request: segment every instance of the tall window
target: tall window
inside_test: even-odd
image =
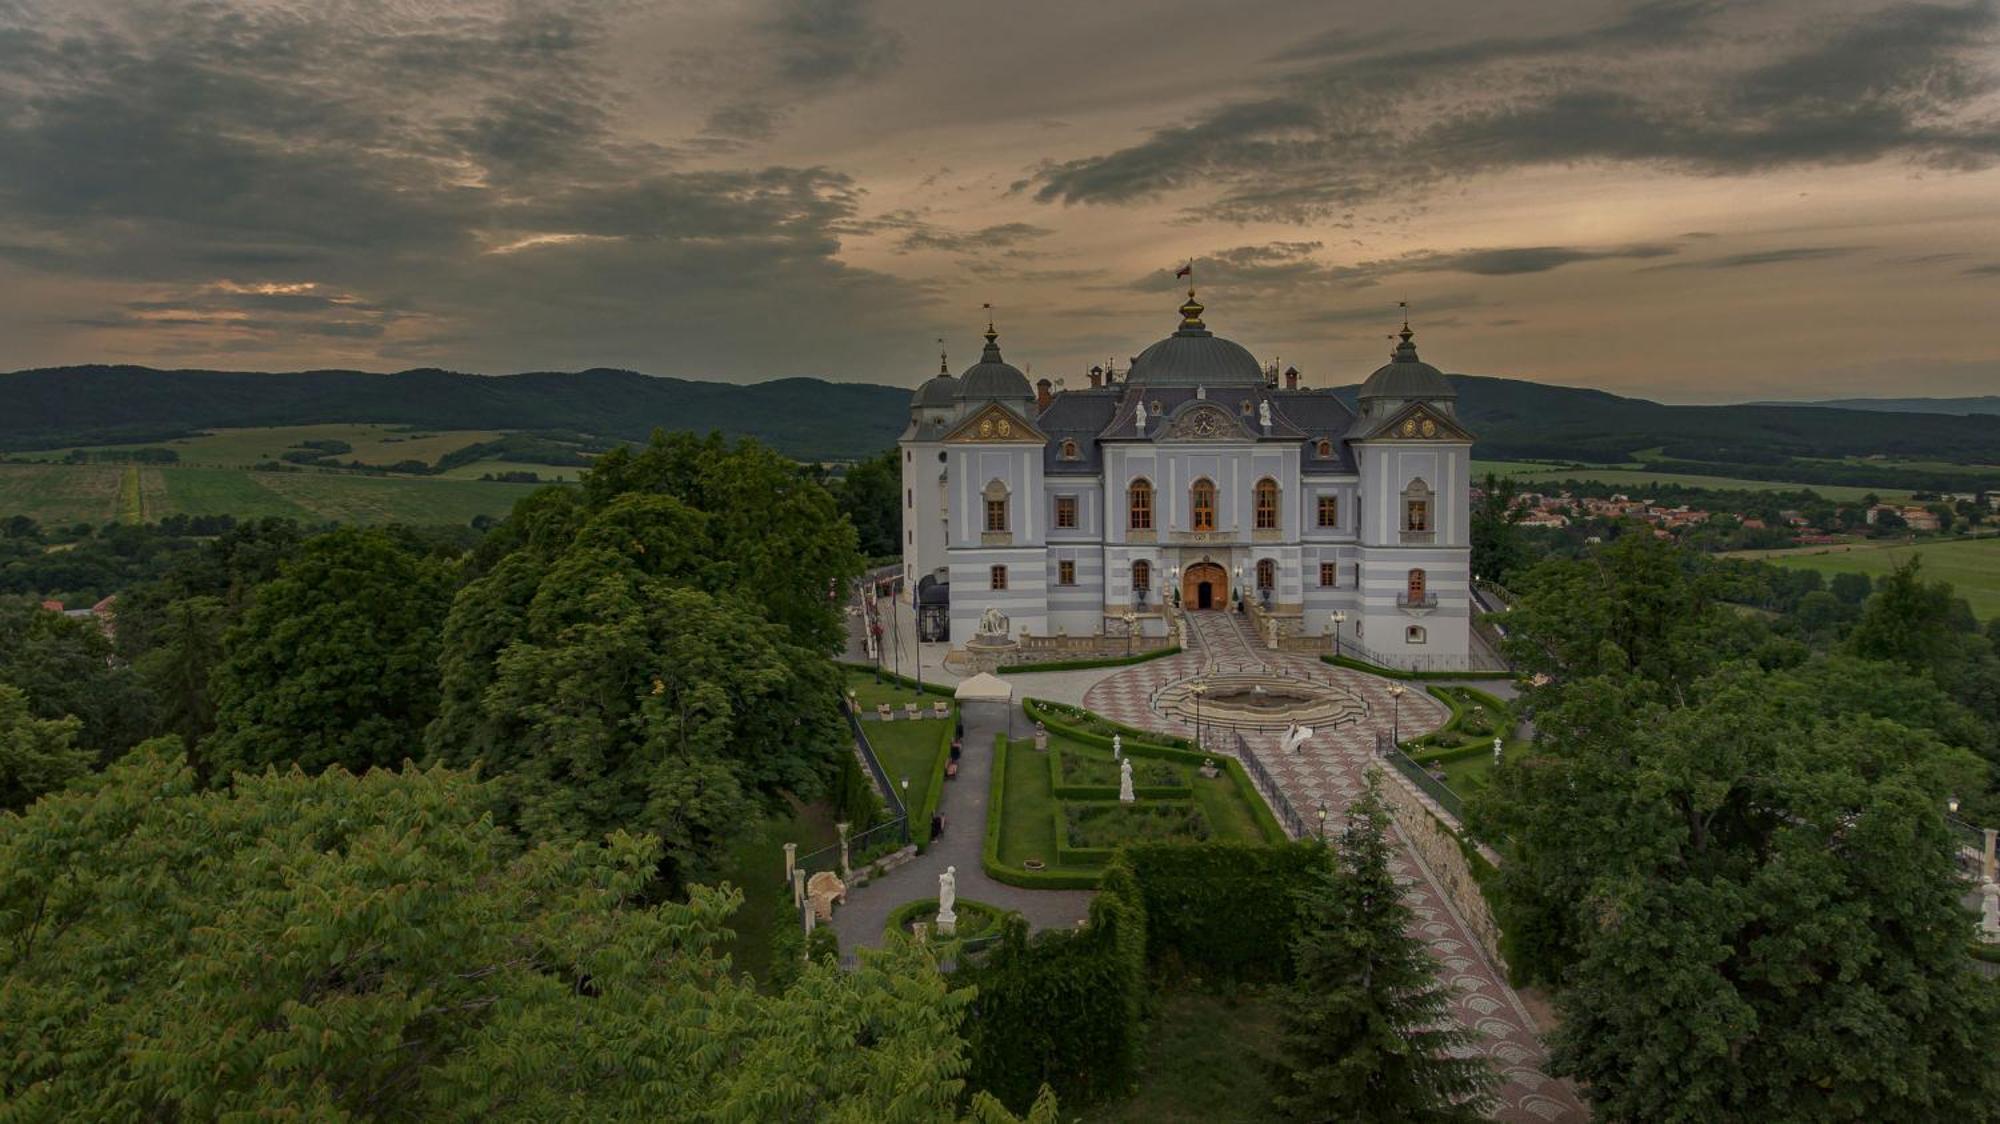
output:
[[[1138,478],[1131,483],[1128,490],[1129,529],[1134,530],[1150,530],[1154,528],[1153,513],[1154,489],[1146,478]]]
[[[1431,491],[1426,483],[1420,478],[1413,481],[1403,493],[1404,507],[1404,520],[1403,531],[1426,532],[1431,530]]]
[[[1330,440],[1322,438],[1317,442],[1316,451],[1318,457],[1323,458],[1330,458],[1332,455],[1332,446]]]
[[[1337,585],[1337,563],[1329,562],[1321,562],[1319,569],[1319,586],[1324,587],[1332,587]]]
[[[1422,601],[1426,597],[1427,577],[1425,570],[1418,568],[1412,568],[1407,575],[1407,599],[1413,603]]]
[[[1338,526],[1339,505],[1338,496],[1330,494],[1323,494],[1317,497],[1317,525],[1322,528],[1330,528]]]
[[[1270,559],[1261,559],[1256,563],[1255,574],[1257,588],[1261,591],[1269,591],[1275,588],[1275,562]]]
[[[1150,590],[1150,564],[1145,560],[1134,561],[1132,568],[1132,588],[1136,594],[1144,594]]]
[[[1055,501],[1055,524],[1058,529],[1075,529],[1078,524],[1078,504],[1076,496],[1056,496]]]
[[[1009,529],[1008,494],[1005,485],[996,478],[988,484],[984,491],[985,511],[985,531],[992,533],[1006,533]]]
[[[1255,528],[1261,530],[1277,529],[1279,525],[1278,506],[1278,487],[1276,481],[1268,477],[1258,480],[1254,490],[1254,500]]]
[[[1196,532],[1211,532],[1215,530],[1216,507],[1216,488],[1212,481],[1204,477],[1194,482],[1191,489],[1192,529]]]
[[[1058,560],[1058,584],[1064,586],[1075,586],[1075,562],[1071,560]]]
[[[995,565],[990,567],[990,589],[997,591],[1005,591],[1008,587],[1007,567],[1003,565]]]

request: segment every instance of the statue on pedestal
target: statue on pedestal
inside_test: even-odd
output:
[[[1258,402],[1258,417],[1261,428],[1268,429],[1272,427],[1273,421],[1269,399]]]
[[[1131,758],[1121,758],[1120,763],[1120,791],[1119,798],[1122,803],[1132,803],[1136,801],[1131,762]]]
[[[1003,637],[1009,634],[1009,619],[995,607],[989,606],[982,613],[977,629],[978,635],[987,636]]]
[[[946,871],[939,875],[939,907],[936,919],[938,935],[949,937],[954,934],[956,918],[955,909],[956,892],[955,887],[955,866],[947,866]]]
[[[1122,735],[1114,733],[1112,741],[1112,749],[1114,760],[1122,760]]]
[[[1988,881],[1982,886],[1983,903],[1981,929],[1981,938],[1986,943],[2000,943],[2000,883]]]

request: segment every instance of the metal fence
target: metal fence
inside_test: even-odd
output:
[[[1409,757],[1387,735],[1377,735],[1377,752],[1455,819],[1463,827],[1466,817],[1462,798],[1444,783],[1432,775],[1420,764]]]
[[[892,818],[899,818],[907,821],[907,810],[903,804],[897,791],[890,781],[865,733],[862,722],[853,708],[843,705],[856,746],[859,750],[864,764],[874,781],[877,790],[890,810]]]
[[[1953,816],[1947,816],[1947,824],[1952,833],[1957,844],[1983,854],[1985,845],[1984,830]]]
[[[1295,838],[1308,838],[1307,825],[1283,791],[1275,782],[1254,750],[1240,734],[1234,734],[1236,754],[1257,787],[1271,805],[1285,828]]]

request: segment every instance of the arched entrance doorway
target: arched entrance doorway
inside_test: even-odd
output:
[[[1186,607],[1194,609],[1212,609],[1224,607],[1228,600],[1228,584],[1227,573],[1221,565],[1210,562],[1192,564],[1186,568],[1183,579],[1182,604]]]

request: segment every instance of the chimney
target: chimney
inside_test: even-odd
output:
[[[1038,409],[1046,409],[1052,401],[1051,387],[1053,382],[1045,377],[1038,380],[1036,384],[1037,391],[1036,400]]]
[[[1285,385],[1287,390],[1294,390],[1298,389],[1300,374],[1296,366],[1285,369]]]
[[[1094,366],[1088,371],[1089,385],[1093,388],[1099,388],[1102,384],[1104,372],[1102,366]]]

